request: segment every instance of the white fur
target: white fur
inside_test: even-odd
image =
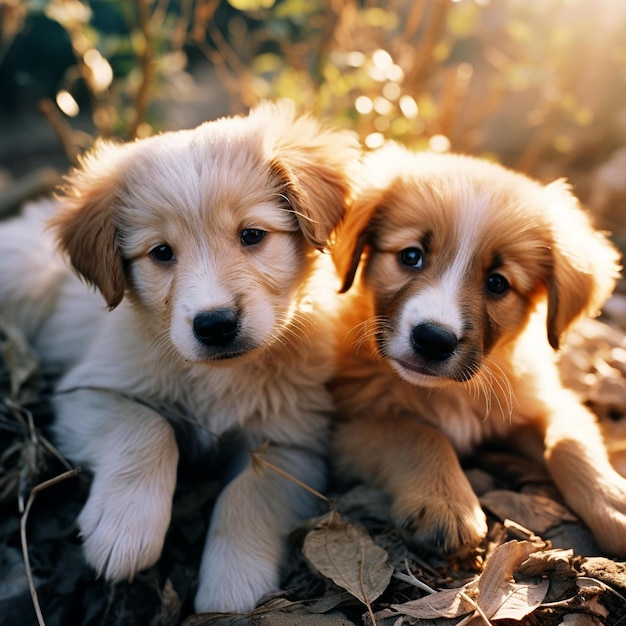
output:
[[[312,513],[313,495],[277,473],[253,468],[248,450],[265,449],[263,456],[289,474],[318,490],[323,488],[327,419],[332,403],[323,385],[331,373],[334,347],[330,317],[320,294],[333,286],[333,275],[316,250],[340,220],[349,188],[346,171],[357,154],[351,135],[324,130],[308,117],[295,118],[292,107],[263,105],[244,118],[225,118],[190,131],[166,134],[124,146],[100,145],[71,176],[59,204],[47,201],[28,207],[23,215],[0,225],[0,313],[19,323],[40,353],[44,363],[66,370],[54,396],[56,442],[63,455],[94,472],[92,490],[78,520],[87,561],[109,580],[130,578],[159,558],[170,521],[179,450],[172,423],[181,420],[191,422],[197,444],[210,445],[226,433],[239,429],[245,438],[245,447],[232,462],[238,470],[217,501],[204,553],[195,604],[200,611],[247,611],[278,584],[285,537],[303,516]],[[194,335],[194,316],[218,307],[232,307],[238,313],[237,355],[204,344]],[[43,229],[43,220],[50,216],[74,266],[106,296],[88,291],[56,252],[50,232]],[[257,246],[242,246],[239,234],[246,228],[266,230],[266,238]],[[176,252],[172,263],[156,262],[149,251],[165,243]],[[123,300],[113,277],[125,258],[122,279],[127,284]]]

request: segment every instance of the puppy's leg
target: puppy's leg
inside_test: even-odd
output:
[[[310,516],[314,511],[315,499],[309,492],[269,468],[252,468],[249,459],[245,459],[245,468],[227,486],[216,503],[203,555],[195,604],[196,611],[245,612],[253,609],[263,594],[278,588],[280,583],[280,567],[283,557],[286,537],[302,519]],[[262,457],[317,490],[322,489],[325,481],[325,463],[319,455],[302,450],[270,447]]]
[[[461,554],[469,552],[478,546],[487,533],[486,519],[478,500],[462,470],[456,454],[446,437],[437,430],[408,418],[392,417],[383,419],[372,417],[346,422],[339,425],[335,440],[335,448],[339,461],[339,468],[385,490],[392,497],[394,518],[412,544],[444,554]]]
[[[177,472],[178,450],[171,426],[162,418],[144,406],[108,393],[84,390],[58,394],[55,399],[56,416],[56,437],[60,450],[76,463],[86,466],[95,473],[88,499],[78,519],[86,560],[100,574],[111,580],[131,578],[140,570],[151,565],[159,558],[171,516],[171,507]]]
[[[592,531],[600,547],[609,554],[623,558],[626,554],[626,481],[611,465],[595,416],[583,406],[573,394],[565,391],[556,399],[546,427],[545,444],[545,459],[552,477],[570,508],[579,515]]]

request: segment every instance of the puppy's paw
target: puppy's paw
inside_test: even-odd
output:
[[[172,492],[168,485],[145,484],[127,480],[123,477],[100,477],[96,474],[89,498],[78,519],[78,523],[84,544],[85,559],[97,572],[108,580],[115,581],[132,578],[137,572],[155,563],[160,556],[171,516]]]
[[[572,502],[571,506],[586,523],[589,527],[602,551],[608,555],[622,559],[626,557],[626,480],[615,472],[611,477],[607,476],[602,484],[597,485],[591,498],[584,501]]]
[[[217,535],[210,539],[205,549],[200,572],[198,590],[195,599],[195,611],[200,612],[224,612],[245,613],[254,609],[260,599],[264,594],[277,589],[279,585],[279,556],[257,546],[258,550],[249,544],[247,548],[239,544],[232,538]]]
[[[466,556],[476,549],[485,537],[488,529],[485,515],[476,496],[468,485],[469,491],[460,490],[448,496],[431,491],[415,492],[396,499],[392,511],[398,527],[409,545],[444,556]]]

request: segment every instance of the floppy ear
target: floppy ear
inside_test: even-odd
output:
[[[347,292],[353,282],[363,253],[370,240],[370,233],[369,228],[381,200],[380,193],[376,193],[373,197],[360,196],[350,208],[347,217],[338,229],[332,249],[332,258],[338,273],[342,281],[341,293]]]
[[[110,309],[115,308],[123,299],[125,284],[122,258],[116,239],[116,227],[114,219],[118,198],[122,168],[120,158],[124,151],[124,146],[99,141],[88,154],[80,159],[78,166],[69,173],[57,196],[60,206],[49,224],[56,233],[61,249],[67,253],[74,268],[89,284],[97,287],[103,295]]]
[[[293,102],[281,101],[276,104],[265,103],[253,111],[252,115],[264,116],[265,123],[278,129],[270,150],[272,169],[284,182],[284,193],[294,211],[300,227],[307,241],[319,251],[327,247],[331,234],[343,218],[352,194],[353,173],[360,155],[358,143],[354,134],[347,131],[326,129],[310,116],[305,115],[296,117]]]
[[[587,214],[582,210],[578,201],[570,192],[570,188],[562,179],[546,186],[544,191],[548,199],[547,216],[552,239],[552,271],[547,281],[548,303],[547,328],[549,343],[554,349],[558,349],[560,337],[575,320],[583,315],[596,316],[612,292],[619,274],[619,252],[602,233],[594,229]]]

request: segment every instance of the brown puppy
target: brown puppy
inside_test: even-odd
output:
[[[333,254],[347,292],[361,263],[355,286],[344,298],[339,333],[343,346],[333,390],[340,419],[334,445],[339,468],[386,490],[392,496],[394,517],[416,544],[447,554],[474,549],[486,534],[485,517],[457,459],[487,439],[533,434],[541,442],[546,465],[569,506],[590,526],[602,548],[612,554],[626,556],[626,481],[611,467],[595,418],[560,381],[555,356],[561,335],[582,315],[595,315],[610,294],[618,273],[618,252],[594,229],[565,184],[559,181],[545,186],[497,165],[469,157],[412,152],[392,144],[366,157],[356,202],[338,234]]]

